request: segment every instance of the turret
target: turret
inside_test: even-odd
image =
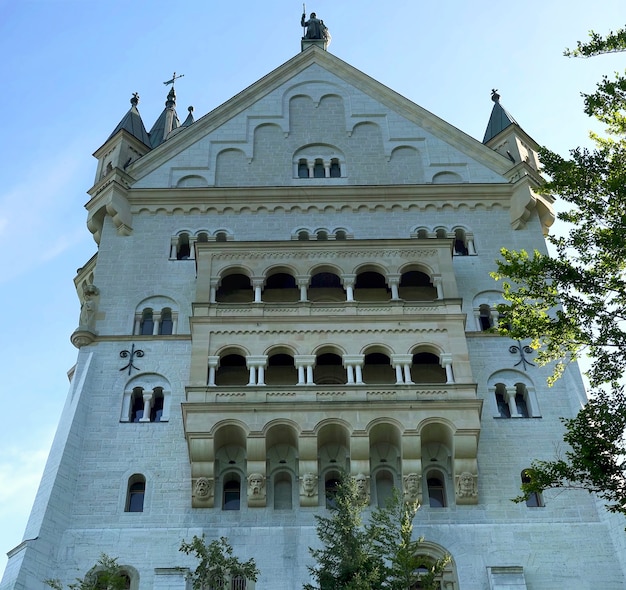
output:
[[[116,168],[124,170],[135,160],[142,156],[150,150],[150,139],[142,120],[137,107],[139,100],[139,95],[135,92],[130,101],[132,106],[116,127],[103,145],[93,154],[98,160],[98,164],[95,181],[96,184]]]
[[[500,104],[500,96],[494,88],[491,98],[494,104],[486,131],[482,142],[510,160],[513,166],[523,162],[538,175],[540,167],[537,153],[538,145],[519,125],[516,121]]]
[[[165,141],[171,132],[180,126],[180,122],[175,109],[176,103],[176,95],[173,85],[167,96],[165,104],[165,108],[150,130],[149,134],[151,147],[155,148]]]

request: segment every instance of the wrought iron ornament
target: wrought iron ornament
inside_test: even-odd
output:
[[[535,364],[526,359],[525,354],[531,354],[533,351],[531,347],[527,345],[522,346],[521,342],[518,340],[518,344],[509,347],[509,352],[513,354],[518,353],[520,354],[520,359],[514,366],[516,367],[522,364],[525,371],[527,370],[526,367],[528,365],[532,366],[536,366]]]
[[[144,351],[139,349],[135,350],[134,343],[133,343],[130,351],[126,350],[120,351],[120,358],[128,358],[130,359],[127,365],[118,370],[123,371],[128,369],[128,374],[130,375],[133,368],[136,370],[140,369],[134,365],[133,362],[135,356],[140,358],[144,356]]]

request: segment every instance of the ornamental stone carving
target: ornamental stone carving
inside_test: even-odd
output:
[[[360,473],[353,477],[355,482],[358,498],[364,505],[369,505],[370,501],[370,494],[369,477],[362,473]]]
[[[419,502],[421,495],[421,476],[417,473],[409,473],[403,477],[403,481],[404,487],[403,492],[405,502]]]
[[[248,488],[248,506],[253,507],[261,507],[266,505],[266,479],[264,475],[260,473],[250,473],[247,478]]]
[[[458,504],[475,504],[477,501],[478,492],[477,491],[477,476],[476,476],[469,472],[464,472],[456,477],[456,498]]]
[[[318,477],[316,473],[308,472],[300,476],[300,506],[317,506],[318,502]]]
[[[214,478],[200,477],[195,480],[193,486],[192,503],[192,507],[212,507],[214,502]]]

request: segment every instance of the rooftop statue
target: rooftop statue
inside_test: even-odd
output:
[[[301,26],[306,28],[306,32],[303,38],[312,40],[316,39],[330,41],[330,36],[327,28],[322,20],[316,17],[316,13],[312,12],[310,15],[309,20],[306,20],[306,13],[302,13]]]

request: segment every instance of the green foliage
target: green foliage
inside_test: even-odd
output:
[[[360,498],[354,480],[346,474],[342,474],[336,493],[333,497],[330,509],[330,517],[316,516],[318,537],[323,545],[322,549],[309,549],[318,564],[308,569],[318,585],[305,584],[304,590],[411,590],[419,582],[425,590],[437,588],[435,579],[449,562],[449,556],[437,561],[418,554],[423,538],[413,539],[413,521],[419,507],[417,503],[405,503],[400,492],[396,489],[384,508],[374,510],[367,526],[362,523],[363,502]]]
[[[383,563],[373,552],[371,539],[363,528],[361,515],[364,505],[359,496],[355,481],[343,473],[330,503],[330,517],[316,515],[316,530],[323,547],[319,549],[309,549],[318,564],[308,569],[318,585],[305,584],[304,590],[374,590],[382,588]]]
[[[76,582],[68,585],[68,590],[125,590],[128,586],[128,578],[120,568],[116,558],[112,558],[103,553],[94,567],[81,579],[77,577]],[[63,586],[59,579],[48,579],[43,582],[54,590],[63,590]]]
[[[399,490],[394,487],[392,496],[387,502],[384,508],[379,508],[372,513],[371,522],[366,528],[367,535],[373,540],[373,550],[385,564],[384,569],[385,588],[392,590],[411,590],[419,582],[422,589],[429,590],[437,588],[436,578],[443,570],[450,560],[450,555],[436,561],[419,554],[419,550],[424,537],[413,539],[413,522],[419,507],[418,502],[405,502]]]
[[[253,559],[243,562],[233,555],[233,548],[225,537],[212,541],[207,545],[203,537],[194,536],[191,542],[182,541],[179,550],[188,555],[192,554],[200,561],[195,570],[189,573],[187,577],[192,583],[193,590],[215,590],[225,588],[225,583],[231,578],[238,576],[257,582],[259,572]]]
[[[623,388],[609,394],[600,391],[573,419],[564,420],[566,431],[564,441],[569,447],[562,456],[553,461],[535,461],[527,471],[528,481],[522,485],[522,494],[514,500],[522,503],[532,494],[550,488],[576,488],[594,492],[607,502],[607,510],[626,514],[626,491],[625,464],[626,400]]]
[[[560,376],[566,363],[586,355],[593,360],[588,376],[593,389],[592,400],[574,420],[565,420],[565,441],[571,449],[555,461],[535,462],[529,471],[530,483],[524,483],[522,501],[531,493],[554,487],[580,487],[597,493],[608,502],[609,509],[626,514],[626,474],[624,470],[626,406],[620,384],[626,371],[626,153],[626,77],[618,72],[613,79],[604,77],[593,94],[583,94],[586,113],[607,125],[608,136],[603,138],[592,134],[595,149],[575,148],[567,159],[543,147],[538,154],[549,180],[540,190],[544,193],[557,194],[571,208],[557,216],[567,230],[566,235],[547,237],[557,253],[555,257],[536,251],[532,254],[504,249],[493,278],[503,281],[503,290],[508,303],[498,310],[507,316],[498,331],[519,340],[530,338],[540,364],[556,362],[552,381]],[[626,28],[603,37],[592,32],[590,42],[582,43],[565,55],[588,57],[608,52],[626,51]]]

